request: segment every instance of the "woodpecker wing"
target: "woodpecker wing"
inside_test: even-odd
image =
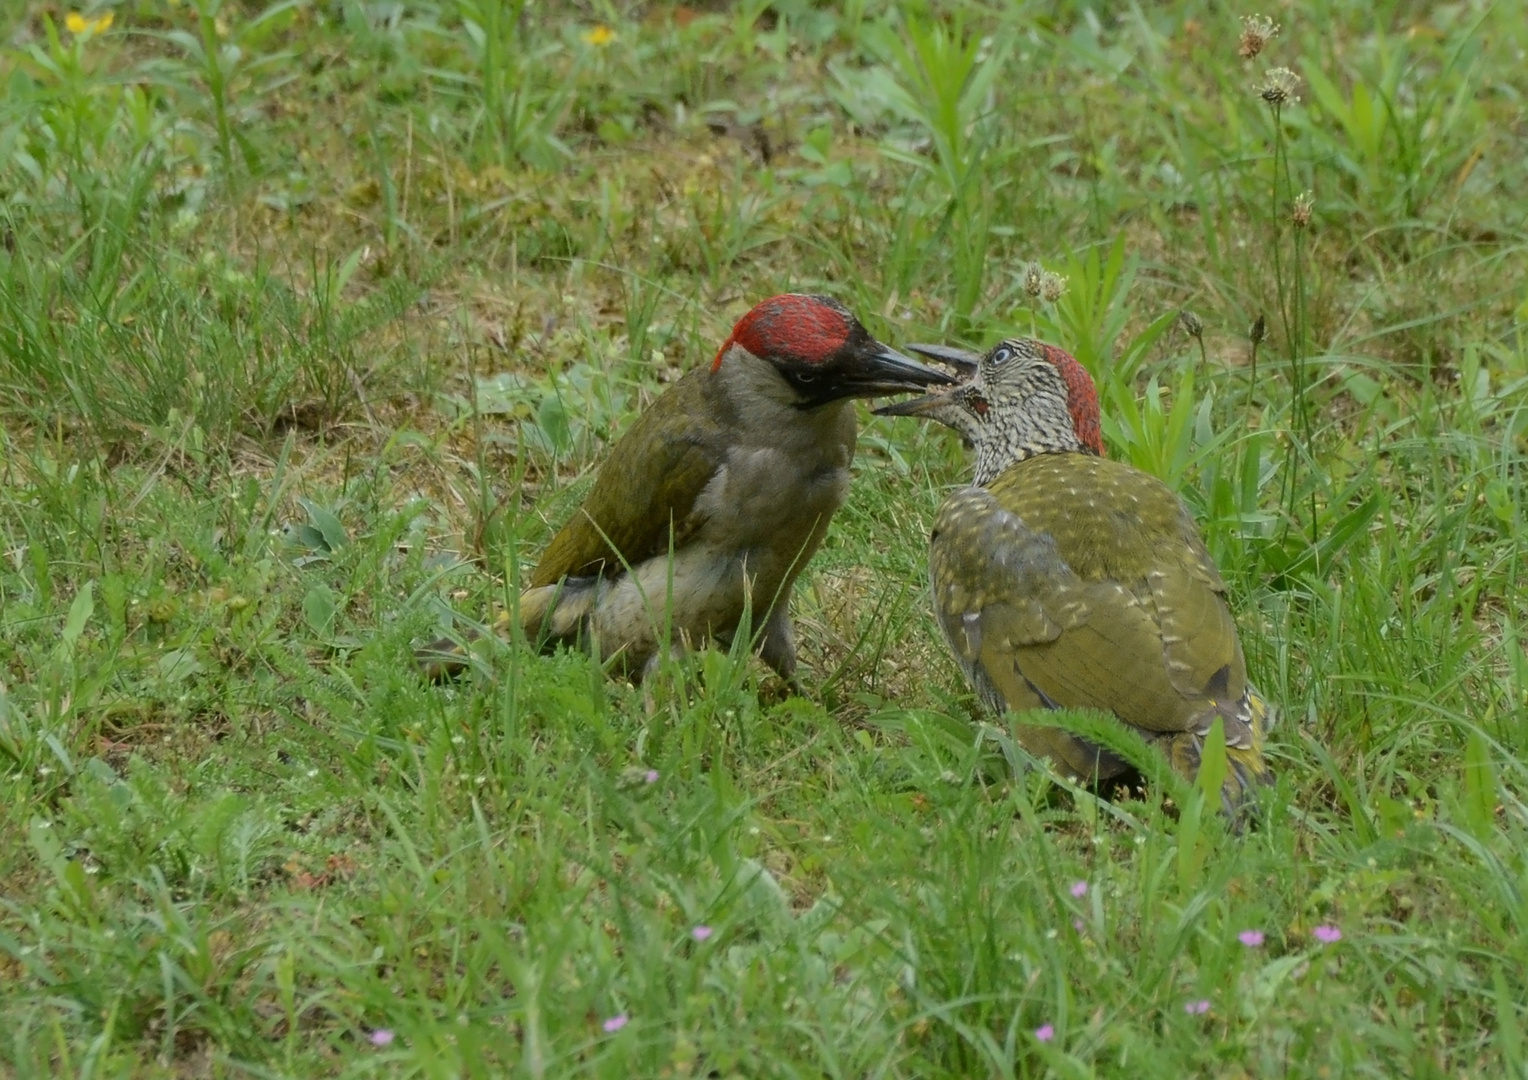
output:
[[[1262,731],[1253,729],[1243,656],[1223,593],[1225,588],[1184,506],[1164,484],[1124,464],[1087,455],[1041,455],[1013,465],[987,489],[966,489],[948,499],[936,523],[930,558],[936,608],[944,632],[983,695],[1008,708],[1088,707],[1109,711],[1150,738],[1187,733],[1202,737],[1216,716],[1223,716],[1228,747],[1254,749]],[[1072,764],[1075,754],[1041,745],[1031,748]]]
[[[679,547],[704,523],[696,502],[726,460],[724,431],[711,410],[699,406],[706,394],[705,371],[695,371],[678,382],[652,404],[612,449],[583,504],[550,542],[531,578],[530,587],[554,584],[565,577],[620,574],[627,565],[635,565]]]

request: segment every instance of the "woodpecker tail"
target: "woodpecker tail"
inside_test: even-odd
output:
[[[592,577],[568,578],[558,583],[530,589],[522,593],[519,599],[520,624],[527,640],[541,650],[546,650],[558,643],[576,641],[587,632],[589,618],[603,592],[604,578]]]
[[[1263,751],[1266,734],[1276,720],[1276,713],[1267,700],[1254,688],[1249,685],[1244,696],[1232,709],[1221,711],[1226,735],[1227,773],[1221,789],[1222,808],[1228,817],[1239,823],[1248,811],[1255,789],[1272,782],[1272,774]],[[1175,771],[1191,781],[1198,777],[1205,732],[1190,731],[1161,737],[1158,742]]]
[[[547,651],[558,643],[576,641],[586,633],[588,620],[601,594],[602,579],[594,577],[564,579],[561,583],[529,589],[521,594],[518,606],[521,626],[526,638],[540,651]],[[427,679],[436,682],[445,681],[462,675],[468,667],[471,642],[481,636],[475,631],[469,631],[462,639],[443,637],[416,651],[416,660]],[[494,634],[504,636],[509,629],[510,615],[502,611],[491,626]]]

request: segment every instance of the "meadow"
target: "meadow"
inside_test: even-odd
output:
[[[78,8],[27,0],[0,13],[0,873],[0,1076],[29,1077],[1528,1077],[1528,610],[1520,580],[1528,435],[1527,21],[1514,3],[1317,0],[1241,10],[1207,0],[1059,1],[119,0]],[[680,373],[705,362],[754,301],[785,290],[831,292],[884,341],[983,344],[1019,332],[1064,345],[1099,381],[1109,453],[1164,478],[1191,506],[1227,581],[1253,678],[1282,711],[1258,823],[1239,835],[1169,778],[1101,796],[1037,769],[973,699],[931,619],[925,580],[928,527],[941,498],[969,475],[962,447],[944,431],[863,414],[854,489],[794,597],[805,693],[791,696],[745,649],[696,653],[683,676],[633,688],[582,655],[486,641],[465,679],[433,686],[416,673],[415,645],[492,621],[634,415]],[[1031,289],[1035,267],[1066,279],[1060,296]]]

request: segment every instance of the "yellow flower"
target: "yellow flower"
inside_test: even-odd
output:
[[[113,21],[114,15],[111,11],[95,18],[88,18],[77,12],[69,12],[65,19],[66,29],[73,34],[77,35],[101,33],[110,28]]]
[[[602,24],[597,24],[580,36],[585,43],[598,47],[604,47],[616,40],[617,35],[609,26]]]

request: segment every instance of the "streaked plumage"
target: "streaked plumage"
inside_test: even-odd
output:
[[[979,695],[994,711],[1083,707],[1109,711],[1163,751],[1180,775],[1196,777],[1204,738],[1218,717],[1224,725],[1230,770],[1221,794],[1228,812],[1241,805],[1249,789],[1269,778],[1262,747],[1271,718],[1267,702],[1250,684],[1224,585],[1186,508],[1172,491],[1151,475],[1102,456],[1096,393],[1087,374],[1066,352],[1034,341],[1016,339],[1002,343],[982,358],[971,380],[948,391],[898,403],[878,412],[936,419],[957,429],[977,452],[976,484],[950,495],[938,513],[931,538],[930,571],[936,615],[951,648]],[[1016,731],[1021,744],[1078,780],[1114,778],[1128,769],[1120,758],[1060,729],[1021,724]]]

